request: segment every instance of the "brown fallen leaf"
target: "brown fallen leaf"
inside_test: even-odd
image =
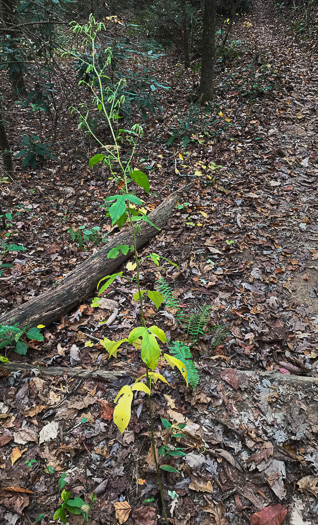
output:
[[[22,493],[33,494],[34,492],[28,489],[21,487],[10,486],[6,487],[3,487],[1,490],[3,491],[17,493]]]
[[[276,504],[278,505],[273,505],[266,507],[250,516],[250,525],[282,525],[284,522],[287,515],[287,508],[280,504]]]
[[[27,417],[33,417],[42,412],[48,406],[44,405],[37,405],[37,406],[27,409],[24,411],[24,415]]]
[[[214,524],[217,525],[228,525],[228,521],[227,520],[224,516],[224,506],[222,502],[219,502],[217,506],[211,503],[202,508],[203,511],[208,513],[211,514],[214,519]]]
[[[134,524],[137,525],[157,525],[157,513],[155,508],[147,506],[143,506],[133,510],[132,515],[133,520],[134,518]]]
[[[23,494],[17,494],[13,496],[8,494],[4,494],[2,491],[0,494],[0,504],[1,504],[8,509],[9,509],[17,513],[17,514],[22,515],[24,508],[28,506],[30,502],[29,498],[27,495]]]
[[[317,483],[318,485],[318,475],[314,476],[312,475],[311,475],[301,478],[298,482],[299,489],[303,492],[311,493],[312,494],[316,497],[318,496],[318,488]]]
[[[273,447],[272,443],[268,442],[264,442],[266,443],[263,443],[262,448],[261,450],[251,455],[247,460],[248,463],[254,461],[257,466],[263,459],[267,462],[269,458],[273,455]]]
[[[13,436],[9,433],[5,433],[0,436],[0,447],[1,447],[5,445],[13,439]]]
[[[127,501],[122,501],[124,502],[115,502],[114,505],[116,515],[116,519],[117,519],[120,525],[121,525],[126,522],[128,518],[131,511],[131,507]]]
[[[111,404],[107,401],[102,399],[97,399],[98,403],[100,403],[101,407],[101,412],[100,417],[105,420],[110,421],[112,420],[113,412],[113,408]]]
[[[220,373],[220,377],[236,390],[238,390],[239,387],[237,373],[236,369],[230,368],[226,369],[225,369]]]
[[[189,488],[197,492],[204,492],[213,493],[213,489],[212,484],[210,480],[207,481],[201,478],[197,478],[193,477],[189,485]]]

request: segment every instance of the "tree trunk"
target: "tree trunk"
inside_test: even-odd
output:
[[[0,103],[0,147],[3,156],[3,160],[4,174],[11,178],[12,178],[13,174],[13,169],[12,156],[5,128],[3,117],[3,111],[1,105],[1,100]]]
[[[9,69],[9,78],[12,85],[14,95],[17,97],[21,96],[24,97],[26,96],[27,92],[24,81],[22,65],[19,61],[15,59],[14,52],[17,48],[17,38],[18,36],[15,27],[17,23],[16,18],[14,6],[14,0],[2,0],[2,9],[4,22],[7,28],[7,34],[10,35],[10,44],[13,51],[13,55]]]
[[[184,61],[184,65],[185,69],[191,68],[190,67],[190,52],[189,43],[188,22],[187,1],[188,0],[182,0],[183,16],[182,24],[183,28],[183,45]]]
[[[117,268],[129,258],[131,254],[125,255],[121,254],[115,259],[107,259],[107,255],[111,249],[119,245],[132,245],[132,233],[130,229],[119,234],[115,238],[71,272],[48,291],[18,307],[0,317],[0,324],[7,325],[12,325],[16,323],[21,327],[32,327],[42,323],[46,326],[59,319],[81,303],[95,290],[100,279],[115,272]],[[172,194],[155,210],[149,215],[149,219],[155,224],[157,229],[146,222],[143,223],[137,236],[137,250],[145,244],[161,230],[172,214],[173,209],[181,194],[192,186],[190,184],[184,186]]]
[[[213,96],[214,64],[215,60],[215,48],[216,26],[216,0],[204,0],[203,25],[202,54],[200,88],[199,90],[201,103],[211,100]]]

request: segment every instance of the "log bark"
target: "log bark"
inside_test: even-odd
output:
[[[115,238],[59,281],[51,289],[6,313],[0,317],[0,325],[12,325],[16,323],[21,327],[31,327],[40,324],[47,326],[59,319],[81,303],[95,290],[98,283],[104,276],[114,273],[116,269],[132,256],[130,252],[126,255],[121,254],[115,259],[107,259],[107,255],[111,249],[119,245],[131,245],[133,241],[132,231],[129,229],[118,234]],[[175,205],[181,194],[190,189],[191,183],[182,187],[167,198],[149,215],[149,219],[158,227],[155,228],[145,221],[140,227],[140,231],[137,235],[137,250],[144,245],[162,229],[172,214]]]
[[[70,377],[81,378],[100,378],[105,380],[114,381],[124,376],[128,376],[127,371],[110,371],[98,369],[94,370],[90,370],[82,368],[58,367],[33,366],[33,365],[20,362],[11,362],[9,363],[0,363],[0,375],[10,375],[10,373],[16,371],[27,372],[31,372],[38,376],[38,374],[52,377],[55,376],[62,376],[65,374]]]

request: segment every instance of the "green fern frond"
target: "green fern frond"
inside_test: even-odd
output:
[[[196,312],[191,314],[188,320],[187,330],[187,334],[191,337],[196,341],[199,337],[203,335],[206,327],[210,319],[209,313],[212,306],[205,305],[200,312]]]
[[[188,377],[189,384],[194,390],[198,384],[199,380],[199,376],[197,368],[193,361],[193,358],[189,347],[183,343],[178,341],[174,341],[171,346],[169,346],[172,355],[176,358],[180,360],[185,365]]]
[[[166,305],[168,308],[172,308],[176,310],[176,314],[175,317],[179,320],[177,321],[182,321],[184,316],[184,314],[182,311],[179,301],[174,297],[172,288],[171,287],[162,277],[160,279],[155,282],[158,284],[158,290],[162,295],[164,298]]]

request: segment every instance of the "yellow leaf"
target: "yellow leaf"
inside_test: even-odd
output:
[[[12,467],[16,461],[23,455],[18,447],[14,447],[11,453],[11,461]]]
[[[132,342],[132,344],[135,348],[136,350],[140,350],[141,348],[142,343],[142,339],[140,338],[139,337],[136,341]]]
[[[202,171],[198,170],[195,171],[195,176],[202,176]]]
[[[185,380],[188,387],[188,380],[186,368],[183,362],[180,360],[168,354],[164,354],[164,357],[170,366],[173,368],[176,366],[178,368]]]
[[[139,382],[137,382],[133,384],[131,388],[133,392],[134,391],[142,391],[147,394],[150,395],[150,390],[148,386],[143,383]]]
[[[181,160],[183,160],[183,157],[181,153],[178,154],[178,155]]]
[[[126,268],[128,271],[132,271],[135,270],[136,266],[137,266],[136,263],[128,262],[126,266]]]
[[[179,171],[176,167],[175,172],[177,174],[179,174]]]
[[[146,482],[146,480],[144,479],[138,478],[137,482],[139,486],[140,485],[144,485]]]
[[[204,212],[200,211],[201,215],[204,217],[208,217],[208,215]]]
[[[117,352],[120,345],[124,342],[128,342],[127,338],[122,339],[118,341],[112,341],[105,337],[103,340],[100,340],[100,344],[106,349],[109,354],[109,358],[110,357],[112,356],[117,357]]]
[[[198,226],[203,226],[203,224],[198,222],[197,225]]]
[[[221,110],[219,113],[220,118],[221,117],[223,117],[224,116]]]
[[[90,341],[86,341],[84,346],[87,347],[93,347],[94,345],[94,343],[93,342],[89,340]]]
[[[131,416],[131,407],[133,396],[132,390],[128,385],[124,385],[115,398],[115,402],[119,401],[114,410],[113,416],[113,420],[116,425],[121,433],[123,433],[127,427],[129,423]]]
[[[156,383],[158,379],[168,384],[168,382],[161,374],[153,372],[149,372],[148,374],[151,379]]]
[[[227,118],[225,118],[226,123],[227,122],[231,122],[231,119]]]
[[[36,328],[40,329],[45,328],[45,325],[41,324],[40,324],[36,326],[38,327]]]

